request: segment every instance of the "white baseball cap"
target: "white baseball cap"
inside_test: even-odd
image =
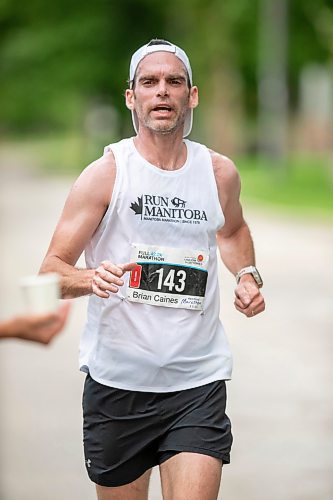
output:
[[[132,56],[130,64],[129,81],[131,86],[132,86],[137,68],[142,59],[149,54],[162,51],[172,53],[181,60],[185,67],[186,68],[190,84],[192,87],[192,71],[188,57],[182,49],[166,40],[154,39],[147,44],[139,48]],[[191,133],[193,118],[193,109],[189,109],[187,112],[185,117],[183,138],[187,136]],[[132,114],[132,119],[134,128],[137,134],[138,132],[139,124],[136,112],[133,109]]]

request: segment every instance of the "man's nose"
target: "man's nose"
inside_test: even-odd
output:
[[[157,95],[160,96],[164,96],[168,95],[169,91],[168,93],[167,81],[166,83],[164,80],[161,80],[157,88]]]

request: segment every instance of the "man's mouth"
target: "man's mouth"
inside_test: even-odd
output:
[[[171,112],[172,110],[172,108],[170,106],[166,105],[159,105],[155,107],[154,106],[153,111],[160,112]]]

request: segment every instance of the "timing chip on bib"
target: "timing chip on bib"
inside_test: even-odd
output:
[[[159,306],[197,310],[203,310],[208,274],[207,270],[209,258],[207,251],[145,245],[141,244],[132,244],[131,261],[137,262],[137,267],[131,271],[127,293],[127,297],[130,301]]]

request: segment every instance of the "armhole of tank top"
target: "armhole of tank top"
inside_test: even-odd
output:
[[[99,227],[101,230],[106,225],[114,209],[117,199],[120,188],[121,180],[121,170],[118,153],[118,149],[120,148],[120,142],[115,144],[110,144],[104,148],[104,155],[111,151],[114,156],[116,168],[116,172],[114,184],[109,205],[104,215]]]
[[[213,163],[211,154],[209,150],[206,146],[204,146],[205,150],[205,154],[208,155],[209,173],[211,181],[212,189],[214,194],[214,198],[216,206],[217,211],[220,215],[221,222],[217,228],[217,230],[221,229],[223,226],[225,222],[225,218],[220,202],[217,185],[215,176],[214,171]]]

